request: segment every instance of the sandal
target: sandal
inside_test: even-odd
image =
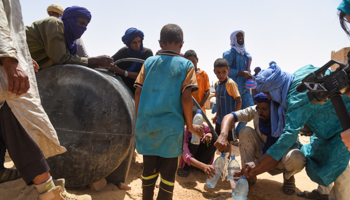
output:
[[[189,173],[189,171],[183,168],[179,168],[177,171],[177,175],[181,177],[187,177]]]
[[[9,181],[15,180],[19,178],[21,178],[21,176],[18,171],[17,169],[2,168],[1,170],[0,168],[0,183],[3,183]]]
[[[284,182],[282,188],[283,192],[288,195],[292,195],[294,194],[296,189],[295,186],[295,180],[294,176],[290,177],[288,180],[284,178],[284,174],[283,173]]]
[[[317,189],[312,190],[314,191],[308,192],[310,191],[298,192],[297,194],[298,196],[309,199],[320,200],[328,200],[328,196],[327,194],[323,194],[323,195],[317,191]]]

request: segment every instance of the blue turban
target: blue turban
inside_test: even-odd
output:
[[[128,47],[127,52],[128,56],[141,59],[142,58],[143,50],[143,43],[144,35],[142,31],[135,28],[129,28],[125,33],[123,37],[122,38],[123,43]],[[141,39],[141,45],[140,50],[136,51],[130,48],[130,46],[131,42],[137,37],[140,37]],[[127,71],[138,72],[141,70],[142,65],[141,63],[133,62],[131,66],[127,69],[126,69]]]
[[[272,64],[276,64],[276,62],[275,61],[271,61],[269,64],[270,67]]]
[[[261,92],[269,92],[272,100],[270,106],[271,111],[271,115],[272,137],[280,137],[283,132],[283,129],[285,125],[286,115],[286,108],[287,110],[286,101],[289,89],[294,77],[295,76],[291,74],[286,72],[281,71],[280,67],[275,64],[262,71],[257,75],[255,79],[257,84],[256,91],[260,93]]]
[[[348,15],[350,15],[350,0],[343,0],[340,4],[337,9],[342,12]]]
[[[87,28],[83,26],[77,24],[79,17],[87,18],[90,23],[91,18],[91,14],[86,8],[77,6],[73,6],[71,7],[67,7],[64,11],[62,16],[62,20],[64,24],[64,34],[66,41],[67,48],[68,48],[71,54],[72,55],[76,55],[78,47],[75,41],[75,40],[79,39],[86,30]]]
[[[268,96],[265,94],[261,92],[261,93],[256,94],[254,97],[254,101],[258,103],[259,103],[263,102],[269,104],[270,106],[271,100],[268,100]]]

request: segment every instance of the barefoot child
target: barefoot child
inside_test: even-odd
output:
[[[137,119],[135,132],[136,146],[138,153],[143,154],[144,167],[142,176],[143,194],[143,200],[153,200],[155,183],[160,173],[161,181],[157,200],[165,200],[172,199],[174,186],[175,176],[178,164],[178,157],[182,155],[183,128],[185,120],[189,131],[196,134],[201,137],[203,134],[203,127],[192,124],[192,111],[193,103],[191,95],[193,91],[198,89],[193,64],[188,60],[180,56],[180,52],[183,44],[183,34],[182,30],[178,25],[172,24],[167,24],[161,30],[159,43],[161,48],[157,56],[150,57],[145,62],[135,82],[135,106]]]

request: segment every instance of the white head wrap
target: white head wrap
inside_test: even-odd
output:
[[[237,37],[235,36],[239,33],[242,33],[244,38],[245,36],[245,35],[244,31],[240,30],[239,30],[232,32],[230,37],[231,43],[231,47],[235,49],[239,54],[244,55],[244,54],[248,56],[250,58],[251,58],[250,54],[246,51],[245,46],[245,44],[241,45],[240,46],[237,42]]]

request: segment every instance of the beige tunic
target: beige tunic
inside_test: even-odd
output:
[[[67,150],[60,145],[55,131],[50,121],[41,104],[38,91],[37,84],[29,51],[27,46],[26,39],[19,0],[0,0],[0,57],[11,57],[17,59],[20,65],[25,71],[29,77],[30,87],[27,93],[18,97],[14,94],[9,94],[7,91],[7,81],[2,66],[0,66],[0,108],[5,101],[6,101],[11,110],[25,130],[38,145],[46,158],[63,153]]]

